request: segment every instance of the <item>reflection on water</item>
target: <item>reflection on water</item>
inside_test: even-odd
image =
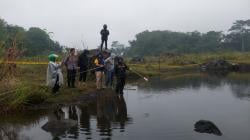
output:
[[[38,125],[40,122],[40,120],[43,120],[45,115],[47,114],[47,110],[42,110],[44,111],[31,111],[17,114],[9,116],[0,116],[0,140],[30,140],[30,137],[25,134],[19,132],[21,131],[25,128],[29,128],[30,129],[34,127],[32,126]]]
[[[145,85],[146,84],[139,85],[139,88],[146,91],[151,89],[155,91],[173,91],[175,90],[187,88],[198,89],[205,87],[206,87],[212,90],[226,85],[230,85],[230,87],[234,96],[241,99],[250,100],[250,75],[246,77],[242,78],[237,78],[233,79],[229,77],[226,76],[230,75],[227,73],[225,76],[221,74],[218,77],[218,74],[214,75],[200,74],[184,76],[174,78],[166,79],[161,79],[157,77],[150,79],[150,82]],[[237,74],[240,75],[242,74]]]
[[[250,84],[248,83],[243,83],[243,82],[240,84],[232,84],[231,88],[235,96],[236,97],[240,99],[242,99],[249,100],[250,102]]]
[[[60,139],[80,139],[79,135],[84,135],[86,139],[92,139],[92,135],[94,130],[94,136],[96,139],[96,131],[100,134],[97,134],[103,138],[108,139],[111,137],[114,130],[119,130],[120,133],[124,132],[126,128],[125,128],[127,124],[131,123],[132,119],[128,117],[126,104],[125,100],[123,96],[118,96],[111,94],[107,95],[99,95],[96,100],[90,103],[91,104],[77,105],[67,106],[55,109],[55,110],[48,114],[45,120],[45,124],[41,125],[44,131],[50,133],[53,139],[59,140]],[[21,126],[23,125],[15,124],[3,123],[3,125],[0,125],[0,140],[27,140],[31,138],[25,135],[19,132],[26,127]],[[78,125],[73,125],[74,121],[78,123]],[[70,120],[74,120],[73,122]]]
[[[15,117],[0,118],[0,140],[43,140],[52,139],[56,140],[93,139],[115,139],[119,140],[138,139],[149,140],[154,139],[163,140],[167,139],[176,140],[197,140],[201,139],[206,140],[226,140],[231,139],[248,140],[250,136],[249,132],[250,128],[250,79],[248,74],[229,74],[220,76],[216,75],[209,75],[201,73],[196,73],[191,75],[186,75],[162,78],[153,78],[147,83],[138,83],[135,85],[127,85],[125,92],[124,97],[111,94],[102,94],[96,97],[93,101],[83,104],[59,107],[42,114],[34,112],[31,114],[19,114]]]
[[[23,135],[19,134],[20,128],[16,127],[17,126],[13,127],[14,126],[1,125],[0,128],[0,136],[1,140],[15,140],[19,138],[23,138],[28,139],[28,137],[26,137]]]
[[[54,139],[59,139],[60,137],[65,138],[78,139],[80,133],[85,134],[87,139],[91,139],[93,129],[91,127],[91,117],[95,115],[97,130],[102,137],[107,138],[111,137],[113,129],[119,129],[121,133],[125,131],[125,127],[132,119],[128,117],[126,103],[123,96],[109,95],[99,95],[95,101],[88,105],[68,106],[56,109],[54,112],[48,115],[48,122],[57,121],[57,127],[51,126],[50,132]],[[67,125],[69,120],[74,120],[80,124],[77,125]],[[62,134],[62,130],[64,130],[63,132]]]

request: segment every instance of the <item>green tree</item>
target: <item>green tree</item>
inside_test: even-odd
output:
[[[125,45],[120,43],[117,41],[113,41],[111,45],[111,51],[116,54],[119,55],[123,55],[124,54],[126,50]]]
[[[11,47],[13,42],[17,42],[16,43],[17,48],[21,49],[24,51],[24,55],[27,56],[44,55],[52,52],[57,53],[62,51],[62,47],[59,43],[52,40],[47,32],[39,28],[33,27],[28,30],[28,31],[23,28],[19,26],[9,25],[2,19],[0,19],[0,52],[3,52],[4,48]]]
[[[244,52],[245,51],[250,51],[250,20],[237,20],[237,21],[233,23],[232,27],[229,29],[229,33],[225,38],[225,42],[226,46],[232,48],[236,50],[240,50]]]
[[[210,31],[202,35],[202,37],[199,43],[199,47],[198,50],[201,50],[197,52],[204,52],[215,51],[219,49],[222,45],[221,43],[223,36],[222,32]]]
[[[3,44],[3,43],[6,39],[7,29],[7,24],[4,20],[0,19],[0,43]]]
[[[131,47],[127,53],[131,56],[157,55],[165,53],[190,53],[215,51],[216,50],[221,46],[221,42],[223,34],[221,32],[211,31],[203,34],[197,31],[185,33],[181,32],[163,31],[156,31],[148,32],[150,31],[145,31],[136,35],[136,39],[129,42]]]
[[[0,19],[0,60],[1,58],[3,53],[3,49],[5,48],[3,48],[5,40],[6,40],[6,35],[7,31],[6,30],[6,26],[7,24],[4,20]]]

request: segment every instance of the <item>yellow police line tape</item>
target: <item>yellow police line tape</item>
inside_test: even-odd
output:
[[[46,65],[49,63],[47,62],[39,62],[25,61],[3,61],[1,62],[0,60],[0,64],[4,63],[5,64],[12,64],[25,65]]]
[[[0,61],[0,64],[4,63],[6,64],[10,64],[25,65],[46,65],[49,63],[47,62],[41,62],[27,61]],[[136,66],[139,64],[127,64],[130,66]]]

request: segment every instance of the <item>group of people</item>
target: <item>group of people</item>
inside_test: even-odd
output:
[[[124,63],[124,60],[120,57],[116,57],[112,54],[110,54],[106,52],[103,53],[99,53],[94,61],[94,63],[96,67],[95,73],[96,75],[96,86],[98,90],[99,90],[105,87],[112,87],[113,85],[113,80],[115,75],[116,79],[116,84],[115,89],[116,93],[121,94],[123,94],[123,90],[125,85],[126,73],[127,70],[129,70],[128,66]]]
[[[63,84],[63,75],[61,70],[62,66],[65,66],[67,70],[67,84],[69,88],[76,88],[75,82],[76,84],[76,76],[79,75],[79,86],[86,86],[87,74],[88,72],[95,71],[96,81],[96,87],[98,91],[104,88],[112,88],[114,84],[114,78],[116,82],[115,88],[116,94],[123,94],[123,90],[125,85],[126,74],[126,70],[128,70],[128,68],[121,57],[117,57],[109,52],[105,51],[98,52],[95,56],[89,57],[88,58],[89,52],[88,50],[84,50],[79,56],[75,55],[75,49],[71,48],[69,51],[69,55],[60,63],[56,63],[57,55],[53,54],[49,55],[49,62],[47,70],[47,85],[52,87],[52,92],[55,93],[59,91],[59,89]]]
[[[125,83],[126,75],[126,71],[128,68],[121,57],[115,57],[115,55],[108,52],[102,50],[104,43],[105,45],[105,50],[107,50],[107,44],[109,33],[109,31],[104,23],[103,28],[100,32],[101,36],[100,52],[95,55],[93,63],[88,56],[89,52],[88,50],[84,50],[78,57],[75,54],[75,49],[73,48],[69,49],[69,54],[66,59],[64,59],[60,64],[56,63],[56,58],[59,57],[55,54],[49,55],[49,62],[47,70],[47,85],[52,87],[53,94],[54,93],[58,92],[60,87],[63,85],[63,75],[61,69],[64,64],[67,70],[67,84],[69,88],[75,88],[77,72],[79,73],[79,86],[83,86],[86,85],[87,72],[91,71],[95,71],[96,81],[96,87],[98,90],[102,89],[106,87],[111,88],[114,84],[114,77],[116,77],[116,83],[115,90],[117,94],[123,94],[123,91]],[[90,67],[92,63],[94,66]]]

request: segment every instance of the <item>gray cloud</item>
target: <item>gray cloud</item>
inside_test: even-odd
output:
[[[108,24],[111,33],[109,43],[110,45],[112,41],[117,40],[128,45],[128,40],[134,39],[135,34],[145,30],[163,30],[184,31],[184,32],[197,30],[204,32],[212,30],[226,31],[232,24],[235,20],[242,19],[250,19],[250,0],[0,0],[0,17],[6,20],[8,23],[23,26],[26,28],[37,26],[35,27],[45,28],[49,31],[54,32],[53,38],[63,44],[80,48],[82,39],[90,48],[93,48],[100,44],[100,38],[99,31],[104,23]]]

